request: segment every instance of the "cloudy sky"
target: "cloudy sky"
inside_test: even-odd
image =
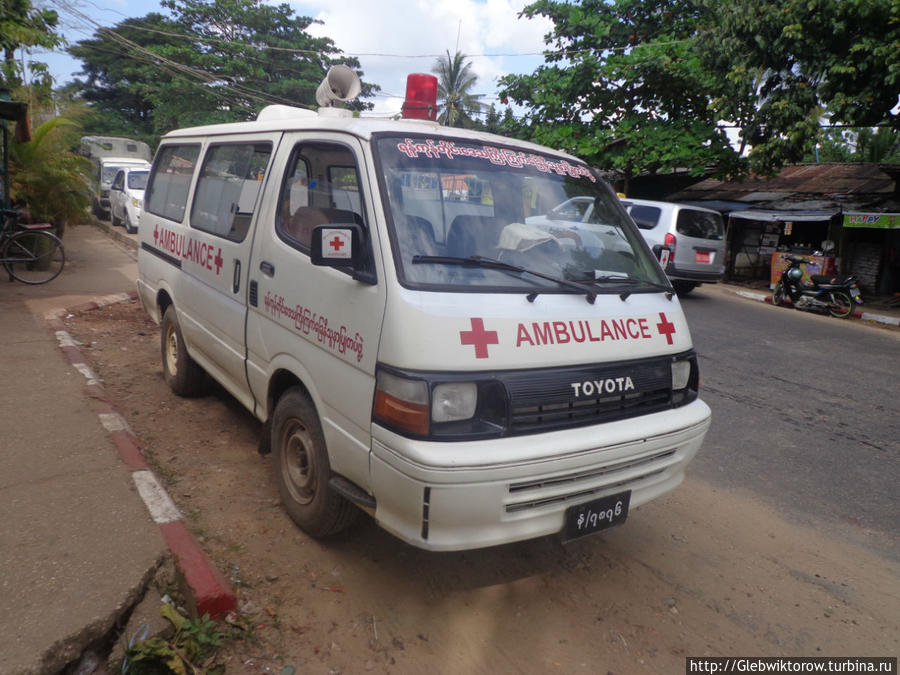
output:
[[[297,14],[319,19],[323,24],[312,26],[309,32],[331,38],[344,53],[359,57],[366,81],[381,85],[382,94],[372,100],[378,114],[398,113],[405,90],[406,75],[411,72],[430,72],[437,56],[457,49],[470,56],[473,70],[480,80],[475,93],[482,94],[484,103],[496,103],[496,79],[508,73],[529,73],[542,63],[543,37],[550,29],[550,23],[543,18],[531,20],[517,17],[527,0],[305,0],[290,3]],[[128,17],[140,17],[160,8],[155,0],[137,2],[126,0],[45,0],[45,4],[60,10],[64,34],[70,43],[90,37],[99,26],[112,26]],[[62,55],[35,54],[35,59],[47,61],[58,84],[66,83],[79,69],[79,62]]]

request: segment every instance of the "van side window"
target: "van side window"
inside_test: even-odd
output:
[[[282,184],[276,221],[276,230],[281,238],[290,245],[305,252],[309,251],[312,229],[317,225],[354,223],[363,225],[365,221],[358,172],[354,155],[348,148],[337,143],[301,143],[293,151]]]
[[[211,145],[206,153],[193,200],[190,221],[191,227],[238,242],[243,240],[248,233],[271,153],[271,143]]]
[[[661,213],[661,209],[657,207],[642,205],[634,205],[630,211],[630,215],[640,229],[653,229],[658,224]]]
[[[159,151],[152,179],[147,188],[145,200],[145,209],[149,212],[175,222],[182,222],[186,208],[189,189],[200,150],[200,145],[169,145],[162,147]]]

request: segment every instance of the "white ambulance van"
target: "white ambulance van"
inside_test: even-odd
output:
[[[342,530],[364,509],[381,526],[411,545],[431,550],[473,549],[557,533],[567,541],[623,523],[632,509],[677,487],[710,426],[710,410],[698,397],[698,365],[684,314],[664,272],[614,194],[590,167],[570,155],[520,141],[434,123],[436,83],[431,75],[410,75],[404,120],[360,119],[338,106],[359,91],[348,68],[335,67],[319,90],[320,112],[280,106],[265,108],[255,121],[178,130],[165,135],[154,158],[140,234],[138,295],[160,328],[163,374],[176,394],[198,395],[208,373],[264,423],[261,450],[270,450],[283,506],[298,525],[317,538]],[[584,195],[592,199],[593,215],[586,223],[556,207]]]

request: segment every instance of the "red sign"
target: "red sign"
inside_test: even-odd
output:
[[[672,335],[676,332],[674,324],[668,321],[664,313],[660,311],[659,315],[661,322],[657,324],[657,329],[660,335],[665,335],[667,342],[669,345],[673,344],[673,340]]]

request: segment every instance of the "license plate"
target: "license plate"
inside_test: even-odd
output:
[[[627,518],[631,492],[627,491],[568,508],[566,512],[564,532],[564,537],[566,541],[581,537],[622,524]]]
[[[712,263],[713,256],[711,252],[701,251],[696,251],[696,263]]]

